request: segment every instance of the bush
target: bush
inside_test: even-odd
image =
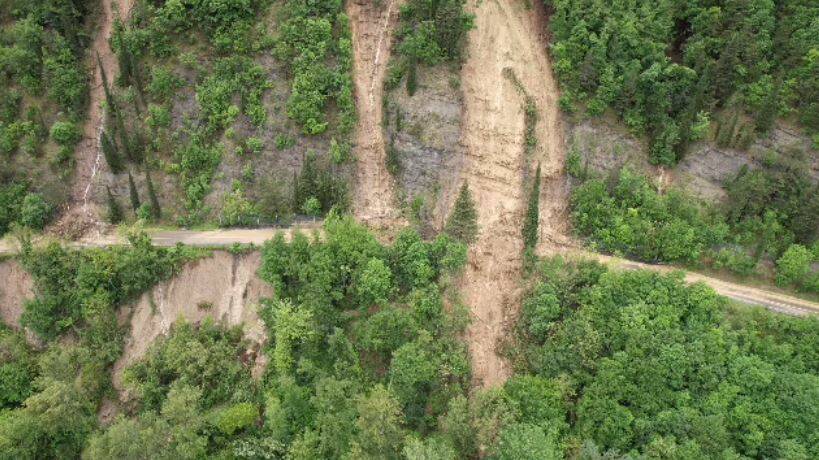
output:
[[[777,271],[776,276],[777,284],[784,286],[794,285],[798,287],[805,287],[812,270],[811,265],[815,259],[813,253],[807,248],[799,244],[795,244],[790,246],[776,262]]]
[[[690,198],[672,190],[666,194],[659,194],[644,177],[624,168],[610,191],[604,181],[597,179],[588,180],[574,191],[571,199],[573,221],[578,232],[594,241],[602,250],[631,256],[648,261],[691,262],[699,260],[704,251],[724,238],[724,228],[718,221],[712,222],[697,205],[692,203]]]
[[[51,206],[45,201],[41,195],[34,193],[30,193],[25,196],[20,209],[20,224],[36,230],[42,230],[48,221],[51,213]]]
[[[50,131],[50,134],[52,138],[58,145],[66,147],[72,147],[78,143],[82,138],[82,133],[75,123],[67,121],[58,121],[53,124]]]
[[[758,263],[757,259],[752,256],[745,250],[741,248],[732,247],[730,248],[721,248],[714,256],[713,266],[717,269],[727,269],[742,276],[749,276],[756,273],[756,268]]]

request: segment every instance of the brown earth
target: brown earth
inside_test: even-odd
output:
[[[105,97],[100,61],[110,85],[114,83],[119,71],[117,57],[108,44],[116,17],[124,18],[128,15],[133,5],[133,0],[115,0],[115,4],[110,0],[103,0],[99,26],[87,56],[87,65],[94,68],[90,84],[88,113],[83,128],[83,139],[74,152],[76,167],[69,205],[59,222],[53,226],[52,232],[73,238],[86,234],[98,225],[100,211],[91,199],[93,192],[94,182],[102,168],[108,167],[102,157],[101,136],[105,122],[105,112],[103,108]]]
[[[354,0],[349,2],[347,7],[351,27],[354,57],[353,70],[355,82],[355,95],[358,112],[358,125],[356,129],[354,151],[357,163],[356,187],[353,203],[355,218],[377,228],[390,228],[403,223],[396,205],[394,180],[386,168],[386,152],[381,123],[382,115],[383,82],[387,71],[391,48],[401,0],[386,0],[381,3],[368,0]]]
[[[524,3],[507,0],[472,0],[466,7],[475,17],[475,29],[469,33],[468,58],[462,71],[465,108],[463,139],[467,152],[464,173],[477,204],[479,234],[469,253],[469,264],[462,282],[464,301],[471,307],[472,321],[467,337],[471,355],[475,384],[487,387],[502,384],[511,373],[510,365],[497,354],[498,342],[503,338],[507,324],[514,318],[521,300],[522,220],[526,203],[525,180],[539,160],[542,164],[544,183],[541,209],[543,234],[553,239],[564,227],[566,201],[562,183],[563,179],[562,139],[558,135],[559,114],[556,107],[557,93],[541,35],[542,30],[536,19],[537,10],[527,10]],[[531,159],[527,159],[525,151],[525,124],[522,97],[513,82],[504,76],[510,69],[517,76],[525,92],[535,98],[541,118],[537,128],[538,146]]]
[[[113,367],[113,385],[119,390],[123,389],[123,370],[142,357],[157,338],[168,333],[175,322],[181,319],[195,323],[211,318],[225,325],[232,326],[243,325],[245,337],[252,343],[248,353],[254,360],[254,375],[260,375],[266,363],[260,349],[267,339],[265,328],[257,313],[259,299],[272,296],[273,292],[269,285],[255,275],[261,263],[261,255],[258,251],[245,254],[233,254],[219,250],[211,256],[188,264],[171,280],[161,283],[143,295],[132,305],[121,310],[121,319],[130,324],[123,354]]]
[[[533,11],[527,11],[520,32],[531,45],[521,50],[521,65],[515,68],[516,75],[536,103],[539,119],[535,129],[537,144],[533,153],[533,160],[529,167],[531,171],[535,170],[538,162],[541,166],[541,188],[540,195],[538,252],[543,253],[568,243],[570,230],[569,207],[570,183],[565,172],[566,142],[564,136],[565,129],[559,106],[559,89],[552,71],[547,50],[548,41],[545,6],[543,2],[534,1]]]
[[[20,327],[20,320],[24,307],[25,301],[34,297],[34,284],[31,275],[15,260],[0,261],[0,320],[6,325],[16,329]]]

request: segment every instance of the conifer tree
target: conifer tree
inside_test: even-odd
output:
[[[158,220],[161,216],[161,210],[159,202],[148,170],[146,168],[146,183],[148,191],[150,201],[151,205],[151,214],[154,219]]]
[[[114,174],[118,174],[122,171],[123,167],[122,161],[117,150],[116,144],[107,131],[103,131],[101,135],[101,145],[104,156],[109,167]]]
[[[541,165],[538,163],[532,189],[530,195],[524,223],[523,230],[524,247],[527,249],[533,248],[536,246],[538,239],[539,215],[539,200],[541,180]]]
[[[465,181],[461,188],[451,213],[444,229],[445,233],[456,239],[465,243],[471,243],[476,238],[478,230],[477,223],[477,212],[468,185]]]
[[[130,171],[128,173],[129,187],[130,199],[134,212],[137,212],[141,205],[138,194],[137,189]]]
[[[108,220],[111,224],[115,224],[120,223],[123,219],[123,213],[121,208],[118,202],[117,202],[110,189],[110,187],[106,186],[107,196],[108,216]]]
[[[97,55],[97,60],[101,75],[103,87],[106,98],[106,102],[110,111],[111,116],[115,124],[116,131],[119,135],[122,147],[125,151],[125,155],[129,160],[134,161],[131,145],[125,127],[122,115],[111,92],[107,76],[103,66],[98,52]]]
[[[100,57],[99,53],[96,53],[98,67],[101,74],[101,78],[102,82],[107,105],[113,116],[117,118],[118,111],[118,107],[112,93],[111,92],[106,72]]]

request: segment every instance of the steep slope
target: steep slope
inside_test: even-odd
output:
[[[556,88],[552,80],[547,56],[533,18],[534,11],[526,9],[523,3],[507,0],[469,1],[468,9],[476,16],[474,30],[469,34],[468,59],[462,71],[465,108],[463,139],[467,151],[464,174],[477,204],[480,233],[477,241],[470,249],[470,263],[463,280],[464,301],[471,307],[473,319],[468,335],[475,382],[486,387],[501,384],[510,374],[509,364],[496,354],[498,340],[503,336],[504,326],[519,304],[523,244],[521,232],[525,198],[525,178],[536,166],[534,159],[541,160],[545,181],[542,217],[544,233],[550,236],[562,228],[565,198],[559,183],[562,179],[562,142],[555,128],[559,122],[556,104]],[[527,159],[525,144],[526,122],[519,89],[509,76],[510,70],[516,75],[525,92],[535,98],[541,120],[537,131],[538,143],[533,159]],[[561,219],[557,225],[552,222],[557,217]]]
[[[100,62],[111,85],[118,74],[117,58],[109,45],[114,23],[117,17],[126,18],[133,5],[133,0],[103,0],[99,28],[95,36],[87,59],[94,70],[90,85],[88,114],[83,127],[83,139],[75,151],[75,176],[72,188],[69,208],[61,223],[57,225],[57,231],[63,233],[81,233],[99,220],[99,210],[90,200],[93,194],[94,183],[100,171],[105,165],[101,150],[101,135],[105,121],[105,112],[102,105],[105,100],[105,95]]]
[[[383,82],[387,70],[394,29],[398,19],[400,0],[387,0],[380,5],[375,2],[363,0],[355,0],[348,3],[348,13],[350,18],[354,55],[355,97],[358,110],[358,125],[356,129],[354,151],[357,163],[356,189],[354,197],[354,212],[358,220],[365,222],[375,227],[388,227],[401,220],[395,205],[394,180],[387,170],[385,161],[386,155],[383,133],[381,127],[382,113]]]
[[[229,326],[243,325],[245,336],[258,348],[266,341],[266,333],[256,309],[261,298],[272,296],[272,289],[255,275],[261,260],[261,254],[257,251],[247,254],[233,254],[226,252],[215,252],[212,256],[186,265],[178,275],[168,281],[161,283],[140,297],[134,305],[121,311],[121,315],[126,319],[130,314],[129,331],[123,354],[114,366],[113,375],[114,387],[122,389],[123,370],[142,357],[157,338],[168,333],[172,325],[180,319],[197,323],[209,318]],[[257,370],[263,370],[265,356],[256,348],[248,351],[248,359],[256,359]]]
[[[20,327],[20,318],[23,312],[25,301],[34,297],[34,283],[30,274],[15,260],[0,261],[0,322],[15,329]]]

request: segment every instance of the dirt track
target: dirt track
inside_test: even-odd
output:
[[[350,18],[354,56],[355,99],[358,110],[358,125],[356,131],[354,151],[357,163],[357,176],[354,203],[354,211],[357,219],[379,228],[391,227],[401,222],[400,215],[395,206],[395,187],[393,178],[386,169],[386,151],[381,123],[382,113],[383,83],[386,73],[401,0],[385,0],[380,7],[374,2],[366,0],[353,0],[348,3],[348,14]]]
[[[526,10],[523,2],[508,0],[475,0],[468,2],[468,10],[476,16],[474,29],[469,34],[468,58],[462,72],[465,108],[463,139],[467,152],[465,175],[477,204],[480,233],[469,254],[470,263],[462,283],[464,300],[471,309],[473,322],[467,335],[472,361],[475,383],[484,387],[502,384],[511,372],[509,365],[496,353],[498,342],[505,334],[505,326],[515,315],[520,302],[521,292],[522,219],[525,207],[525,177],[541,160],[546,183],[553,177],[562,177],[562,161],[560,139],[555,138],[559,121],[556,106],[556,89],[533,10]],[[541,119],[537,131],[538,145],[531,162],[526,157],[523,97],[505,73],[512,71],[527,93],[535,99]],[[547,233],[553,231],[551,206],[544,202]],[[557,207],[565,206],[561,198]]]

